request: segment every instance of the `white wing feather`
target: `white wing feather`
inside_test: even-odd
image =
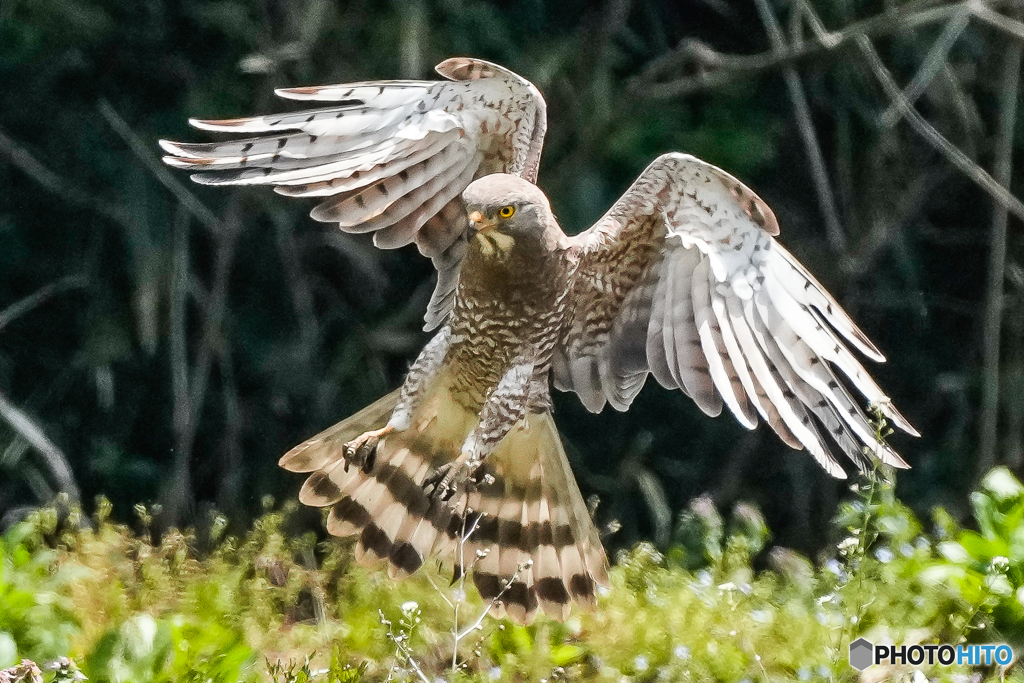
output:
[[[579,262],[575,273],[577,293],[573,325],[555,364],[556,386],[578,392],[587,408],[598,410],[608,401],[618,410],[626,409],[649,371],[666,387],[683,389],[708,415],[717,415],[723,402],[743,425],[753,429],[761,415],[787,445],[806,449],[832,476],[846,476],[831,453],[827,437],[860,468],[868,467],[864,447],[885,464],[906,468],[906,463],[889,447],[877,442],[871,422],[836,375],[836,369],[902,431],[918,434],[892,404],[847,346],[847,342],[875,361],[885,358],[816,279],[773,239],[779,230],[772,211],[753,192],[723,171],[689,155],[671,154],[658,158],[599,222],[571,241]],[[631,359],[631,373],[616,372],[614,347],[631,345],[620,337],[627,332],[635,334],[646,353],[646,368]],[[594,311],[617,307],[619,316],[646,312],[647,326],[595,323]],[[603,259],[617,258],[616,267],[631,284],[613,291],[601,284]],[[644,230],[653,215],[660,218],[661,230]],[[650,257],[652,241],[659,247],[659,258]]]
[[[441,323],[450,311],[450,275],[457,272],[462,249],[452,249],[469,226],[459,198],[463,189],[476,178],[495,172],[513,173],[535,182],[546,125],[545,101],[532,84],[505,68],[480,60],[457,58],[440,63],[436,70],[449,81],[384,81],[276,90],[282,98],[334,104],[304,111],[226,120],[190,120],[195,128],[219,132],[259,134],[248,139],[199,144],[161,141],[167,164],[196,171],[193,180],[205,184],[272,185],[282,195],[327,198],[311,213],[316,220],[338,223],[344,231],[377,233],[375,244],[388,249],[415,242],[420,251],[433,259],[443,277],[444,291],[436,292],[427,318],[429,330]]]

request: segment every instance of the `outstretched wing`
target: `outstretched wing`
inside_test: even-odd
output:
[[[203,184],[270,185],[286,196],[323,198],[310,214],[318,221],[335,222],[346,232],[373,232],[377,247],[397,248],[414,242],[422,253],[434,260],[439,280],[426,315],[427,330],[439,326],[451,309],[468,226],[460,194],[472,180],[494,172],[514,173],[535,182],[546,125],[546,106],[540,93],[530,82],[503,67],[480,60],[453,57],[435,67],[448,81],[384,81],[276,90],[277,95],[288,99],[334,103],[323,108],[257,117],[215,121],[191,120],[193,126],[206,130],[258,135],[226,142],[193,144],[161,141],[167,164],[196,171],[192,179]]]
[[[553,359],[555,387],[576,392],[588,409],[597,413],[606,403],[625,411],[651,373],[666,388],[681,388],[707,415],[718,416],[724,402],[744,427],[755,428],[759,414],[789,446],[807,449],[832,476],[846,476],[832,455],[821,428],[859,467],[866,467],[862,444],[871,448],[883,462],[900,468],[907,465],[888,447],[877,444],[873,428],[857,402],[836,375],[837,368],[868,401],[877,405],[893,423],[908,433],[918,434],[890,402],[847,346],[847,342],[876,362],[885,358],[820,284],[773,237],[779,233],[774,214],[760,198],[726,172],[686,154],[667,154],[654,161],[618,202],[593,227],[570,240],[578,261],[573,281],[575,306],[570,332]]]

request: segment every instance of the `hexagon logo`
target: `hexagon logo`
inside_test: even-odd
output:
[[[852,667],[860,671],[864,670],[873,664],[873,652],[874,648],[873,644],[862,637],[849,644],[849,662]]]

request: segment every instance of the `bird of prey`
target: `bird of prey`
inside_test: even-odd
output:
[[[684,153],[660,155],[594,226],[571,238],[560,229],[544,193],[535,185],[547,122],[545,102],[535,85],[501,66],[476,59],[452,58],[436,66],[442,81],[395,80],[277,90],[283,98],[326,104],[302,111],[219,121],[192,120],[197,129],[255,135],[226,142],[191,144],[161,141],[167,164],[195,171],[194,181],[211,185],[272,185],[280,195],[321,199],[310,215],[352,233],[372,233],[375,245],[389,250],[413,243],[436,265],[437,283],[425,315],[425,330],[435,331],[398,390],[293,449],[280,460],[282,468],[309,474],[299,496],[306,505],[330,507],[326,528],[336,536],[356,536],[359,560],[387,559],[392,576],[412,574],[430,556],[453,564],[456,572],[472,572],[475,585],[496,614],[529,623],[539,611],[564,620],[571,602],[593,608],[596,585],[607,585],[607,559],[568,462],[551,415],[550,387],[575,392],[588,410],[627,409],[651,374],[664,387],[682,389],[706,414],[717,417],[724,405],[749,430],[762,418],[788,446],[806,450],[834,477],[846,476],[832,453],[838,450],[863,468],[874,458],[894,467],[907,466],[876,434],[847,383],[905,432],[917,433],[870,377],[850,347],[877,362],[885,358],[823,287],[775,238],[779,231],[774,213],[757,195],[725,171]]]

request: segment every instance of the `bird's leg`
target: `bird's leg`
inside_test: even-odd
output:
[[[374,467],[377,448],[381,439],[392,433],[402,431],[409,427],[412,415],[419,406],[424,394],[424,390],[438,374],[450,345],[450,333],[446,325],[424,348],[412,365],[400,391],[399,399],[389,421],[383,428],[366,432],[343,445],[346,472],[349,465],[355,465],[368,472]]]
[[[397,430],[389,424],[380,429],[368,431],[343,445],[343,455],[345,462],[345,468],[346,472],[351,464],[363,469],[367,473],[371,471],[375,462],[376,450],[381,439]]]
[[[458,490],[470,484],[479,483],[478,478],[482,473],[481,469],[485,459],[498,445],[511,429],[525,416],[529,402],[531,382],[534,369],[534,362],[524,355],[517,358],[504,374],[496,387],[488,396],[481,409],[479,422],[472,432],[468,435],[457,458],[437,468],[424,482],[424,487],[432,497],[444,500],[451,499]]]

